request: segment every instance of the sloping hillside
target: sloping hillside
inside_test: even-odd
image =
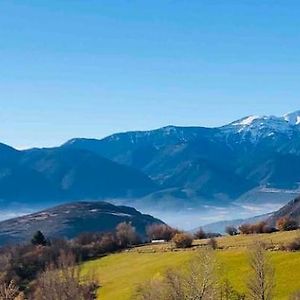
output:
[[[45,149],[35,149],[24,151],[19,151],[3,145],[0,149],[0,197],[5,206],[7,202],[21,202],[31,204],[47,202],[58,203],[63,201],[93,199],[102,199],[112,197],[123,197],[144,195],[155,188],[155,184],[145,175],[139,171],[127,166],[121,165],[88,151],[83,150],[59,148]]]
[[[167,268],[182,269],[196,253],[197,246],[202,247],[208,240],[195,241],[194,248],[187,249],[182,251],[171,251],[172,247],[168,244],[156,245],[149,245],[137,248],[129,252],[125,252],[109,255],[103,258],[88,262],[83,265],[83,275],[92,274],[101,281],[101,287],[98,294],[98,299],[111,300],[126,300],[133,299],[138,285],[150,279],[159,277],[163,274]],[[216,258],[221,267],[222,275],[226,277],[240,293],[246,292],[250,269],[247,248],[253,244],[255,240],[262,240],[268,245],[278,245],[289,243],[299,235],[299,232],[294,231],[292,232],[279,232],[271,234],[255,235],[243,235],[232,237],[222,237],[216,239],[218,244],[221,249],[216,251]],[[276,270],[275,281],[274,299],[279,300],[284,300],[289,299],[289,295],[300,289],[299,283],[300,277],[300,254],[296,252],[270,251],[268,254]],[[293,270],[293,275],[287,281],[287,275],[290,270]]]
[[[268,217],[272,215],[272,213],[268,213],[268,214],[261,215],[252,217],[251,218],[241,219],[228,220],[215,222],[213,223],[207,224],[201,227],[205,232],[215,232],[223,234],[225,234],[226,227],[229,226],[239,227],[241,224],[245,224],[245,223],[249,224],[253,224],[261,221],[265,221]],[[200,228],[195,228],[197,229],[192,230],[192,232],[196,232]]]
[[[29,241],[32,236],[37,230],[41,230],[45,235],[51,238],[57,237],[61,238],[65,237],[72,238],[83,232],[104,232],[113,231],[118,224],[125,221],[132,224],[140,235],[144,236],[146,227],[151,224],[163,222],[149,215],[143,214],[133,208],[124,206],[116,206],[106,202],[76,202],[71,204],[62,205],[36,213],[8,220],[0,222],[0,245],[7,243],[14,243],[24,241]]]
[[[295,199],[291,201],[280,209],[272,214],[272,216],[267,219],[267,222],[272,225],[275,225],[277,220],[283,217],[288,217],[295,220],[300,224],[300,196]]]

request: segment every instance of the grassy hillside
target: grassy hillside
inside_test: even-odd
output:
[[[148,279],[158,276],[163,273],[166,268],[171,267],[182,267],[195,253],[198,247],[196,246],[188,251],[171,251],[171,244],[165,244],[163,245],[147,246],[135,249],[132,251],[115,254],[93,261],[88,262],[83,265],[83,274],[93,274],[100,280],[101,288],[99,292],[100,299],[107,300],[111,299],[118,300],[123,300],[130,299],[134,292],[136,285]],[[293,239],[300,232],[285,232],[267,235],[253,236],[222,237],[218,239],[219,245],[226,248],[216,251],[219,263],[223,266],[227,276],[237,290],[241,292],[245,291],[248,273],[247,249],[244,247],[253,243],[253,240],[259,238],[276,245],[287,242]],[[300,252],[295,253],[278,251],[270,251],[269,254],[276,270],[276,278],[275,299],[281,300],[288,299],[288,295],[300,289]],[[203,241],[194,243],[199,246]],[[292,269],[294,276],[289,276]]]

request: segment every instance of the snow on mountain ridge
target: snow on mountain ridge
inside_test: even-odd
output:
[[[238,142],[249,141],[254,144],[265,138],[270,139],[275,139],[279,135],[283,135],[288,138],[292,138],[295,132],[296,131],[300,130],[300,110],[295,112],[286,114],[280,117],[274,116],[268,116],[250,115],[226,125],[220,127],[210,128],[217,130],[212,132],[212,134],[216,134],[220,137],[233,138]],[[201,135],[201,130],[205,127],[183,127],[170,125],[158,129],[145,131],[141,131],[122,133],[125,134],[132,144],[137,144],[146,137],[152,140],[156,148],[164,144],[165,138],[176,140],[183,143],[193,139],[197,139],[198,135]],[[109,137],[110,140],[116,140],[120,138],[120,133]]]
[[[295,130],[300,130],[300,111],[295,111],[297,112],[286,114],[282,117],[272,116],[263,116],[251,115],[221,127],[222,131],[227,135],[238,134],[241,136],[241,141],[245,140],[249,140],[252,142],[258,141],[262,138],[274,138],[278,134],[283,134],[288,137],[292,137]]]
[[[289,113],[284,115],[283,117],[289,124],[294,125],[300,125],[300,110],[295,112]]]
[[[233,122],[228,125],[222,126],[225,127],[230,127],[234,126],[238,128],[239,126],[239,131],[243,130],[244,129],[249,129],[261,128],[259,129],[268,128],[273,129],[277,131],[282,131],[289,130],[291,126],[300,125],[300,110],[295,112],[286,114],[285,115],[281,117],[273,116],[263,116],[251,115],[241,119]]]
[[[155,147],[165,144],[165,139],[182,142],[188,141],[196,138],[203,133],[203,130],[211,130],[209,132],[213,134],[221,135],[225,134],[225,136],[238,134],[242,136],[242,140],[247,139],[254,141],[262,137],[275,138],[278,133],[283,134],[289,137],[296,131],[300,130],[300,110],[286,114],[280,117],[274,116],[267,116],[251,115],[232,122],[232,123],[218,127],[209,128],[205,127],[193,126],[186,127],[182,126],[176,126],[170,125],[153,130],[139,131],[132,131],[117,133],[104,138],[103,140],[114,142],[119,142],[120,140],[124,140],[132,144],[136,144],[143,143],[145,138],[151,140]],[[82,139],[73,139],[68,141],[65,145],[72,145],[81,140]],[[97,142],[100,140],[94,139],[88,139],[92,142]]]
[[[251,123],[257,119],[258,119],[262,118],[260,116],[252,115],[247,117],[246,117],[237,121],[236,121],[231,124],[236,126],[240,125],[251,125]]]

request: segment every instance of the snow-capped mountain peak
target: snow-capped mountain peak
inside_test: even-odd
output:
[[[258,129],[268,129],[266,128],[272,129],[276,131],[288,130],[291,126],[300,125],[300,110],[295,112],[289,113],[281,117],[273,116],[263,116],[251,115],[241,119],[233,122],[225,127],[234,127],[239,130]]]
[[[289,124],[294,125],[300,125],[300,110],[295,112],[289,113],[284,115],[283,117]]]
[[[247,117],[246,117],[237,121],[233,122],[232,125],[237,126],[242,125],[240,126],[245,126],[250,125],[256,120],[261,118],[260,116],[252,115]]]
[[[259,141],[262,138],[274,138],[278,134],[282,134],[288,137],[291,137],[295,131],[300,129],[300,110],[292,113],[286,114],[282,117],[270,116],[263,116],[251,115],[241,119],[233,122],[228,125],[221,127],[226,134],[226,135],[237,134],[242,135],[241,141],[245,140],[249,140],[253,142]]]
[[[239,131],[247,130],[256,130],[267,129],[280,130],[278,131],[285,129],[289,124],[283,117],[269,116],[260,116],[252,115],[236,121],[226,126]]]

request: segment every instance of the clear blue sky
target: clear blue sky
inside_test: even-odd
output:
[[[106,0],[0,0],[0,141],[17,147],[46,146],[57,145],[72,137],[101,137],[119,131],[151,129],[170,124],[216,126],[250,114],[273,114],[278,115],[300,109],[300,1],[296,0],[147,0]]]

